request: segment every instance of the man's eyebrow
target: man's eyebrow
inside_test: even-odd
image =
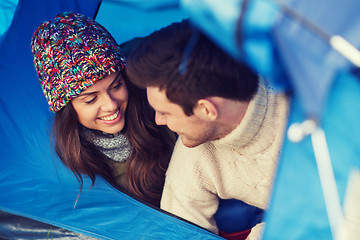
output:
[[[164,114],[169,114],[169,112],[165,111],[158,110],[153,107],[150,105],[153,110],[159,113]]]

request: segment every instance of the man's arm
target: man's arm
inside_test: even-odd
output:
[[[206,185],[208,183],[205,172],[206,166],[202,166],[201,153],[201,148],[187,148],[178,140],[166,174],[166,179],[160,206],[162,209],[187,220],[216,233],[218,232],[213,216],[217,210],[218,206],[218,197],[209,190]]]

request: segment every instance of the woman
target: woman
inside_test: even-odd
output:
[[[33,36],[31,45],[36,69],[38,73],[40,83],[51,110],[56,113],[53,128],[55,139],[55,149],[61,160],[77,177],[82,187],[83,182],[82,174],[89,176],[94,184],[96,175],[100,175],[111,184],[156,206],[159,205],[165,174],[173,147],[175,141],[167,130],[158,126],[154,122],[154,114],[147,102],[145,92],[130,83],[125,73],[125,61],[118,45],[108,31],[99,24],[84,15],[70,12],[65,12],[57,15],[53,22],[45,22],[38,27]]]

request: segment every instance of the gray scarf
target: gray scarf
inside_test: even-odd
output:
[[[109,134],[105,133],[95,130],[86,128],[82,126],[80,129],[87,140],[94,144],[103,154],[112,160],[118,162],[122,162],[126,161],[132,152],[132,147],[130,143],[126,137],[121,133],[113,134]]]

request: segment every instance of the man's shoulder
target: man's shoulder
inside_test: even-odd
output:
[[[191,148],[187,147],[182,143],[181,139],[178,139],[175,145],[174,151],[173,152],[172,159],[179,159],[177,158],[186,159],[190,159],[188,160],[189,162],[191,158],[191,161],[198,160],[206,159],[212,151],[212,144],[211,142],[207,142],[195,147]]]
[[[187,189],[198,188],[205,189],[204,184],[208,186],[209,180],[209,176],[215,172],[210,170],[216,162],[211,160],[213,155],[208,147],[212,145],[211,143],[205,143],[193,148],[189,148],[183,145],[180,139],[177,142],[166,173],[166,179],[167,185],[177,189],[177,191]],[[180,182],[179,179],[183,179]]]
[[[193,148],[186,147],[181,141],[181,139],[178,139],[175,146],[170,162],[169,167],[170,171],[179,171],[179,169],[183,169],[180,171],[184,171],[183,167],[193,172],[195,168],[201,168],[208,164],[211,157],[211,148],[209,148],[210,143],[205,143]]]

